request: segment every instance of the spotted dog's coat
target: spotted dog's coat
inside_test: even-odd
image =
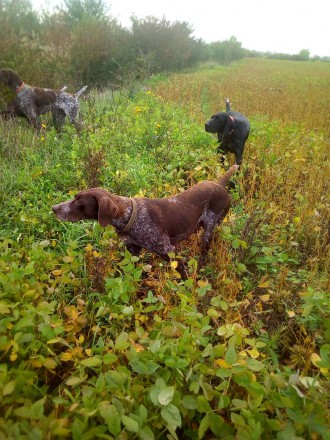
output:
[[[103,189],[97,188],[82,191],[72,200],[55,205],[52,209],[58,218],[65,221],[78,221],[84,219],[97,219],[103,228],[110,224],[115,227],[119,236],[124,242],[131,253],[138,256],[142,248],[159,255],[168,261],[168,253],[174,252],[178,243],[187,238],[201,227],[205,230],[202,239],[201,254],[199,260],[198,269],[204,264],[210,244],[212,233],[216,225],[220,224],[228,212],[230,205],[230,198],[225,187],[230,178],[239,166],[235,165],[217,182],[203,181],[177,195],[171,197],[159,199],[138,198],[134,199],[137,207],[135,217],[130,229],[123,231],[130,220],[133,212],[132,199],[112,194]],[[182,265],[179,269],[183,277],[184,275]]]
[[[86,90],[87,85],[74,95],[69,94],[64,91],[66,87],[61,90],[56,90],[45,88],[40,88],[27,85],[22,81],[16,72],[11,69],[0,69],[0,82],[2,82],[15,92],[16,96],[13,102],[9,104],[6,110],[0,111],[0,115],[6,119],[19,116],[27,119],[29,123],[37,129],[41,129],[41,124],[39,118],[40,115],[48,112],[52,113],[54,123],[57,129],[61,129],[65,121],[67,115],[71,122],[77,129],[79,128],[78,121],[79,104],[78,97]]]

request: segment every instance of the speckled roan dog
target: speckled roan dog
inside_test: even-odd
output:
[[[250,129],[250,125],[248,119],[240,113],[230,111],[230,103],[227,97],[226,104],[226,112],[215,113],[205,125],[205,131],[212,133],[217,133],[219,145],[218,150],[217,148],[218,153],[225,153],[230,152],[235,154],[235,162],[239,165],[241,164],[245,143],[249,135]]]
[[[44,88],[33,87],[25,84],[14,70],[10,69],[0,69],[0,81],[6,85],[14,91],[16,96],[13,102],[9,104],[5,110],[0,111],[0,117],[7,119],[15,117],[23,117],[27,119],[29,123],[37,129],[41,129],[41,123],[39,119],[39,115],[49,112],[51,112],[56,129],[60,130],[65,122],[66,115],[72,124],[79,130],[78,120],[79,104],[78,97],[86,90],[87,86],[83,87],[80,91],[73,95],[64,92],[65,87],[61,90],[55,90]]]
[[[134,255],[139,255],[143,248],[160,256],[167,261],[169,261],[168,253],[175,252],[176,246],[179,242],[187,238],[201,227],[205,230],[202,239],[201,252],[198,265],[198,270],[203,266],[210,244],[212,233],[216,225],[220,224],[226,215],[230,207],[230,198],[225,186],[238,168],[238,165],[233,165],[219,181],[203,181],[175,196],[157,199],[124,197],[112,194],[103,189],[93,188],[78,193],[74,199],[53,206],[53,211],[60,220],[73,222],[85,219],[96,219],[102,227],[113,225],[129,251]],[[182,263],[178,268],[182,277],[186,277]]]

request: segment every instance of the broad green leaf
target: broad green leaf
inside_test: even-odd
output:
[[[14,410],[14,414],[19,417],[26,419],[30,419],[31,417],[31,412],[29,407],[23,406]]]
[[[40,420],[45,417],[44,414],[44,404],[45,398],[43,398],[33,403],[29,408],[27,407],[21,407],[14,411],[15,414],[23,418],[28,418],[34,420]]]
[[[237,357],[236,352],[234,346],[230,346],[227,351],[225,357],[225,361],[228,363],[226,364],[232,365],[237,361]]]
[[[240,241],[239,239],[235,239],[232,241],[232,245],[234,249],[237,249],[240,245]]]
[[[253,358],[249,359],[248,359],[247,363],[247,367],[251,370],[256,372],[260,371],[265,368],[265,365],[261,362],[255,359],[251,359]]]
[[[45,398],[43,398],[35,402],[31,405],[31,419],[37,420],[41,420],[44,416],[44,408]]]
[[[14,380],[11,381],[5,384],[2,391],[3,396],[9,395],[14,391],[16,383]]]
[[[103,357],[103,362],[105,365],[109,365],[116,362],[118,359],[118,358],[115,354],[111,353],[106,353]]]
[[[121,415],[121,420],[126,429],[130,432],[138,433],[139,429],[139,426],[137,421],[130,417],[125,415]]]
[[[195,396],[193,395],[184,395],[182,399],[182,404],[185,408],[190,409],[196,409],[197,407],[197,400]]]
[[[204,394],[207,400],[210,401],[213,399],[215,393],[212,386],[208,383],[207,382],[203,382],[202,381],[201,386],[204,392]]]
[[[70,386],[74,386],[82,382],[83,380],[82,378],[75,376],[71,376],[66,382],[67,385]]]
[[[181,426],[181,416],[179,411],[177,407],[172,404],[170,404],[165,407],[161,409],[161,415],[166,422],[171,426],[173,427],[177,427]]]
[[[17,331],[23,328],[29,327],[33,327],[35,324],[35,315],[30,315],[32,316],[27,316],[20,319],[15,326],[15,330]]]
[[[233,412],[231,414],[231,419],[233,423],[237,426],[244,426],[246,425],[244,420],[242,416]]]
[[[318,366],[322,368],[330,368],[330,344],[326,344],[322,346],[321,345],[320,352],[321,361],[319,361]]]
[[[131,360],[133,361],[129,362],[130,365],[134,371],[140,374],[153,374],[159,367],[159,365],[153,362],[147,361],[149,362],[143,363],[142,361],[136,360]]]
[[[96,367],[101,365],[102,363],[102,359],[98,356],[94,356],[90,358],[87,358],[81,361],[81,364],[88,367]]]
[[[136,413],[138,416],[142,421],[142,422],[146,422],[148,416],[148,412],[147,408],[143,405],[141,404],[138,408],[137,412]]]
[[[181,358],[179,359],[177,359],[175,367],[179,369],[184,368],[186,368],[190,363],[191,362],[187,359]]]
[[[139,430],[139,437],[143,440],[154,440],[154,436],[153,432],[149,426],[145,426]]]
[[[208,414],[209,420],[209,424],[213,434],[219,437],[222,435],[223,431],[223,426],[224,422],[221,416],[215,413],[215,412],[211,412]]]
[[[248,404],[247,403],[245,400],[235,399],[232,400],[232,405],[236,407],[237,408],[246,408]]]
[[[124,350],[129,347],[130,343],[128,340],[128,335],[125,331],[118,336],[118,337],[115,342],[115,349],[118,350]]]
[[[158,400],[160,404],[165,406],[169,404],[172,400],[174,393],[174,386],[170,386],[160,391],[160,392],[158,396]]]
[[[151,388],[149,392],[150,398],[154,405],[159,406],[158,396],[161,390],[165,389],[166,388],[166,384],[162,378],[158,378],[156,381],[156,384],[152,387]]]
[[[222,357],[226,350],[226,346],[223,344],[218,344],[213,347],[213,351],[215,358],[219,358]]]
[[[35,263],[36,262],[32,261],[30,262],[25,266],[24,273],[25,275],[29,275],[35,272],[34,267]]]
[[[155,353],[160,349],[161,345],[161,341],[157,339],[158,340],[152,341],[150,341],[150,351],[153,353]]]
[[[204,396],[201,395],[197,397],[197,411],[203,413],[207,413],[211,411],[211,408],[208,401],[207,400]]]
[[[99,410],[100,414],[104,419],[108,425],[109,431],[115,436],[119,435],[121,431],[121,422],[119,413],[117,409],[114,405],[110,405],[106,407]]]
[[[207,413],[202,420],[199,426],[198,431],[198,437],[199,439],[203,439],[205,434],[209,427],[209,418]]]

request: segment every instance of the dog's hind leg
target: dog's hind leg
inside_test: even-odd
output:
[[[61,131],[65,122],[65,112],[61,109],[57,108],[52,110],[52,116],[54,124],[56,131]]]

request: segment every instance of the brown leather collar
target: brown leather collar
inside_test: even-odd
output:
[[[131,216],[127,224],[120,232],[127,232],[130,230],[134,223],[136,219],[137,213],[137,203],[135,199],[133,198],[131,199],[132,203],[132,211]]]
[[[15,91],[16,95],[17,94],[22,90],[25,85],[24,81]]]

